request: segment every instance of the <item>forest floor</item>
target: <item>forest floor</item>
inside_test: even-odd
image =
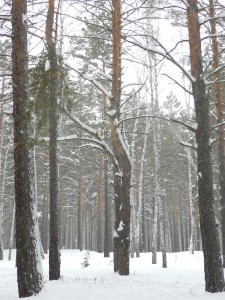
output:
[[[102,253],[90,252],[89,266],[85,268],[82,267],[87,251],[69,250],[62,250],[61,255],[61,280],[48,282],[48,256],[43,261],[43,267],[45,282],[43,290],[37,296],[33,296],[28,299],[43,300],[98,300],[172,300],[214,300],[225,299],[225,292],[216,294],[206,293],[204,289],[203,252],[195,252],[194,256],[187,252],[173,253],[168,253],[168,268],[164,270],[161,266],[161,253],[158,254],[158,265],[151,265],[151,253],[142,253],[140,258],[135,258],[131,259],[130,270],[130,276],[121,276],[113,272],[113,263],[112,258],[104,258]],[[5,259],[0,262],[0,300],[11,300],[18,299],[15,260],[15,252],[14,250],[11,262],[7,260],[8,251],[4,250]]]

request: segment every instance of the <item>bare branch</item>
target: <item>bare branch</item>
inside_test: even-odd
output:
[[[127,121],[139,118],[156,118],[164,120],[170,122],[172,122],[180,124],[183,126],[184,126],[189,130],[195,133],[196,132],[196,128],[193,127],[179,120],[174,119],[170,118],[166,118],[161,116],[145,115],[141,115],[143,116],[130,117],[122,119],[119,121],[118,122],[118,126],[122,123],[126,121]]]
[[[177,81],[173,78],[167,74],[161,74],[167,77],[173,81],[178,85],[186,92],[191,95],[192,95],[192,93]]]

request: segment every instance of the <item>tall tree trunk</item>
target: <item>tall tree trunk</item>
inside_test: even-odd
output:
[[[112,242],[111,243],[112,238],[111,227],[110,209],[109,200],[109,181],[108,177],[109,167],[108,158],[106,154],[105,155],[104,160],[103,165],[104,163],[103,169],[104,167],[104,202],[105,206],[104,217],[104,257],[109,257],[110,255],[110,250]],[[107,115],[107,104],[106,97],[107,96],[103,95],[103,109],[102,107],[103,114],[102,112],[103,118],[103,124],[105,124]],[[106,129],[103,128],[104,139],[106,142],[107,137],[107,133]],[[105,74],[105,63],[103,60],[103,71]]]
[[[111,238],[112,238],[111,233],[110,211],[109,212],[110,206],[109,208],[109,203],[108,180],[108,159],[109,158],[105,157],[104,162],[104,190],[105,208],[105,222],[104,241],[104,257],[108,257],[110,256],[110,252]]]
[[[2,239],[3,229],[3,225],[4,207],[4,203],[6,182],[6,178],[7,174],[6,175],[7,170],[7,166],[9,147],[9,143],[6,147],[4,158],[4,164],[2,170],[1,178],[0,191],[0,260],[3,260],[3,244]]]
[[[210,127],[209,126],[209,100],[206,94],[206,88],[204,78],[202,78],[203,70],[199,19],[198,18],[198,9],[196,0],[188,0],[187,13],[189,38],[190,54],[191,72],[194,79],[192,82],[192,88],[194,100],[197,126],[196,135],[198,162],[198,181],[199,203],[200,224],[204,259],[205,283],[205,289],[209,292],[219,292],[224,291],[224,276],[223,272],[218,229],[215,214],[213,187],[212,165],[211,158],[211,152],[209,140]]]
[[[215,82],[214,84],[214,88],[216,103],[216,108],[217,122],[222,124],[223,120],[223,104],[222,89],[221,84],[219,80],[220,76],[219,65],[219,50],[217,36],[216,24],[214,4],[214,0],[209,0],[210,24],[211,30],[211,34],[213,57],[214,78]],[[218,125],[218,152],[219,156],[220,184],[220,205],[221,221],[222,243],[223,267],[225,267],[225,152],[224,129],[224,125]]]
[[[131,234],[130,232],[131,240],[131,248],[130,250],[132,259],[134,257],[134,253],[136,250],[137,243],[136,239],[137,235],[137,227],[136,229],[137,221],[137,208],[135,204],[135,194],[137,194],[137,190],[135,190],[135,176],[134,172],[135,158],[135,147],[137,133],[136,135],[137,130],[138,119],[138,117],[135,121],[134,125],[133,130],[134,133],[132,137],[132,141],[130,147],[130,157],[132,169],[131,170],[131,182],[130,193],[131,213]]]
[[[49,257],[49,280],[58,280],[60,277],[60,268],[61,260],[60,262],[59,237],[59,216],[58,183],[58,173],[57,150],[57,123],[58,121],[57,108],[58,70],[57,62],[56,45],[53,35],[54,9],[54,0],[49,0],[48,13],[46,23],[46,39],[48,50],[48,59],[50,64],[49,75],[49,165],[50,169],[49,176],[50,182],[49,186],[50,190],[50,234]]]
[[[48,253],[49,233],[49,229],[48,231],[49,225],[49,181],[48,166],[49,156],[48,149],[46,146],[45,157],[45,174],[44,187],[43,185],[44,191],[42,207],[42,214],[41,233],[41,237],[44,253]]]
[[[102,200],[103,196],[102,189],[102,183],[103,165],[103,160],[101,157],[100,162],[99,170],[98,183],[98,198],[97,217],[97,251],[100,253],[104,252],[103,251],[103,228],[102,219],[103,217],[102,212],[103,208],[102,207],[103,205]]]
[[[3,175],[4,172],[2,167],[3,155],[3,147],[4,137],[5,127],[3,113],[3,105],[1,105],[0,116],[0,131],[1,129],[0,137],[0,260],[3,260],[3,244],[2,240],[3,228],[3,220],[4,214],[3,216],[4,208],[4,203],[3,190],[5,186],[4,187],[3,180],[4,176]],[[4,82],[3,80],[2,89],[2,94],[4,94]]]
[[[113,51],[112,74],[112,97],[110,98],[111,110],[116,113],[110,115],[110,125],[113,148],[115,157],[114,164],[114,188],[115,214],[114,247],[114,271],[119,273],[121,275],[129,275],[129,260],[130,238],[130,192],[131,166],[128,151],[124,142],[121,130],[118,124],[120,118],[121,92],[121,4],[119,0],[112,0],[112,31]]]
[[[80,158],[80,166],[79,183],[79,192],[78,209],[78,248],[81,252],[83,249],[83,231],[82,227],[83,223],[83,165],[82,158]]]
[[[177,166],[175,154],[174,153],[173,164],[173,251],[176,252],[180,251],[179,236],[179,232],[178,228],[179,224],[178,225],[178,220],[177,195]]]
[[[152,124],[150,119],[147,118],[146,121],[144,137],[144,141],[142,151],[140,163],[140,171],[139,180],[138,197],[137,215],[136,220],[136,239],[135,237],[136,243],[136,252],[140,247],[140,228],[142,212],[143,212],[145,208],[143,208],[143,195],[144,175],[144,164],[146,152],[147,147],[148,135],[151,125]],[[144,233],[142,229],[142,238],[144,238]],[[143,222],[142,225],[143,227]],[[137,256],[138,258],[138,253]]]
[[[190,237],[189,248],[189,252],[192,254],[194,254],[195,246],[195,229],[194,210],[193,200],[192,187],[192,182],[191,167],[192,163],[191,162],[191,152],[190,148],[187,149],[188,167],[188,192],[190,211],[190,224],[191,222],[190,231]]]
[[[14,128],[14,154],[15,176],[15,193],[16,215],[16,241],[17,255],[16,259],[17,271],[17,277],[19,297],[27,297],[39,293],[43,285],[43,281],[39,241],[37,235],[38,228],[34,190],[34,180],[32,151],[29,144],[29,133],[28,128],[29,116],[27,113],[27,107],[28,97],[27,93],[28,87],[28,64],[27,41],[27,26],[26,22],[27,10],[27,5],[26,0],[12,1],[12,43],[13,83],[13,106]]]

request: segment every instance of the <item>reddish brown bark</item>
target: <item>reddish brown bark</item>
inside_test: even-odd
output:
[[[117,161],[117,164],[114,163],[114,190],[115,194],[114,198],[115,206],[115,219],[114,242],[114,271],[119,273],[121,275],[129,275],[129,259],[130,237],[130,190],[131,168],[130,161],[125,146],[120,129],[117,124],[120,117],[121,87],[121,4],[119,0],[112,0],[112,33],[113,47],[112,80],[112,96],[110,100],[111,104],[111,110],[115,110],[116,114],[110,117],[110,125],[113,148],[115,157]]]
[[[221,84],[219,81],[220,77],[219,64],[219,51],[218,42],[216,34],[217,34],[216,25],[215,15],[214,2],[213,0],[209,0],[210,25],[211,29],[211,36],[212,46],[211,44],[213,55],[213,64],[214,72],[213,76],[215,81],[214,85],[214,89],[216,104],[216,108],[217,122],[220,124],[223,120],[223,111],[222,113],[223,100]],[[225,268],[225,152],[224,129],[224,125],[218,125],[218,152],[219,158],[220,180],[220,192],[221,220],[222,242],[223,266]]]
[[[48,59],[50,64],[49,75],[49,99],[48,97],[49,105],[49,163],[50,173],[49,175],[50,181],[49,185],[50,189],[50,234],[49,257],[49,280],[58,280],[60,277],[60,267],[61,261],[60,261],[59,238],[59,214],[58,191],[58,173],[57,150],[57,125],[58,119],[57,112],[57,108],[58,68],[57,61],[56,46],[53,34],[54,10],[54,0],[48,0],[48,13],[46,23],[46,38],[48,54]]]
[[[200,27],[198,17],[198,9],[196,0],[188,0],[187,14],[190,52],[191,73],[193,77],[192,86],[192,90],[194,99],[197,128],[196,132],[197,152],[198,159],[197,163],[198,171],[198,184],[200,224],[204,259],[205,283],[205,289],[209,292],[220,292],[224,290],[224,279],[221,256],[220,247],[219,234],[216,222],[214,202],[211,154],[209,139],[210,128],[209,123],[209,100],[206,94],[206,88],[204,80],[202,76],[203,72],[202,63],[202,58],[200,32]]]

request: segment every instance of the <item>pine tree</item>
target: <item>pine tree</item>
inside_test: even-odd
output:
[[[200,29],[198,13],[198,0],[188,0],[187,13],[189,39],[190,51],[191,72],[194,79],[192,82],[192,88],[195,106],[196,120],[198,126],[196,132],[197,151],[198,159],[197,163],[198,169],[198,183],[199,203],[200,223],[202,239],[204,259],[205,281],[205,289],[209,292],[219,292],[224,291],[224,277],[220,249],[219,233],[216,222],[214,202],[213,187],[212,169],[211,154],[209,142],[209,100],[206,92],[206,88],[204,80],[202,77],[203,72],[202,63],[202,57],[201,44]]]
[[[37,225],[36,207],[34,191],[34,180],[32,151],[29,141],[29,125],[30,117],[27,111],[28,97],[27,93],[28,81],[28,71],[27,34],[27,4],[26,0],[12,1],[12,53],[13,75],[13,106],[14,128],[14,152],[15,174],[15,192],[16,214],[16,242],[17,254],[16,258],[19,298],[31,296],[40,292],[43,285],[43,278],[41,270],[41,263],[39,242],[37,234],[38,230]]]

